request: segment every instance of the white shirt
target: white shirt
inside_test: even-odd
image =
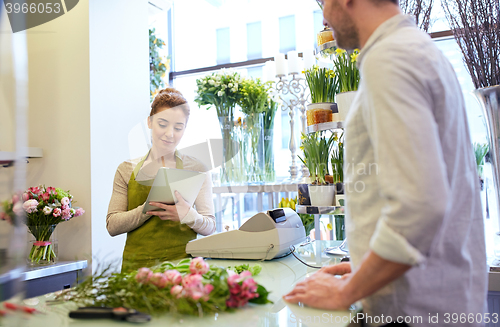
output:
[[[370,37],[358,58],[361,76],[360,88],[346,119],[345,140],[346,226],[353,269],[357,268],[369,248],[384,259],[413,266],[406,274],[363,301],[364,312],[372,316],[391,316],[395,321],[398,316],[421,316],[423,324],[429,326],[429,315],[439,314],[439,326],[447,325],[446,314],[486,313],[487,272],[483,221],[479,190],[479,185],[461,88],[451,65],[427,34],[417,29],[411,16],[397,15],[382,24]]]

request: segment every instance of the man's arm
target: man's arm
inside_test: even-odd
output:
[[[374,293],[378,290],[397,279],[408,271],[411,267],[410,265],[402,264],[386,260],[379,256],[374,251],[369,251],[362,261],[358,269],[352,273],[348,273],[341,278],[336,277],[330,273],[320,271],[303,281],[298,283],[294,289],[288,294],[284,296],[284,300],[288,302],[295,303],[300,302],[313,307],[330,310],[337,310],[348,309],[351,304]],[[327,270],[335,274],[335,265]],[[341,270],[345,272],[344,266]]]

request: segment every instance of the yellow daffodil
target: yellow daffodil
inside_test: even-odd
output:
[[[155,39],[153,43],[156,44],[157,43],[157,39]]]
[[[340,55],[346,52],[346,50],[339,48],[338,47],[335,51],[337,55]]]
[[[354,53],[352,54],[351,55],[351,61],[352,63],[356,62],[359,55],[359,54]]]
[[[331,224],[329,222],[327,225],[327,229],[329,230],[333,230],[333,228]]]

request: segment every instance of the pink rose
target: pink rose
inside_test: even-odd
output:
[[[48,193],[43,193],[41,196],[43,201],[49,201],[50,197],[50,194]]]
[[[31,198],[31,194],[29,193],[23,193],[22,198],[23,201],[26,201],[30,199]]]
[[[62,219],[67,220],[69,220],[71,217],[71,212],[70,208],[65,208],[67,209],[63,209],[61,213],[62,217]]]
[[[62,207],[63,206],[69,206],[70,202],[69,198],[67,197],[63,197],[61,200]]]
[[[151,270],[148,268],[144,268],[144,267],[139,269],[137,274],[135,277],[137,282],[143,284],[144,284],[148,283],[153,274]]]
[[[208,272],[210,268],[208,264],[200,257],[197,257],[191,261],[190,266],[189,268],[191,273],[195,274],[199,274],[202,275]]]
[[[208,294],[214,289],[214,286],[211,284],[206,284],[204,287],[205,293]]]
[[[189,274],[185,276],[184,277],[182,281],[182,286],[185,288],[194,288],[200,286],[202,279],[201,275],[197,274]]]
[[[154,273],[151,277],[149,281],[151,283],[159,288],[163,288],[167,285],[168,281],[166,276],[164,274],[157,272],[159,273]]]
[[[46,191],[51,194],[56,195],[57,193],[56,194],[56,189],[53,187],[47,187]]]
[[[18,194],[14,194],[12,198],[12,203],[15,204],[19,201],[19,197],[20,198]]]
[[[84,209],[80,208],[77,208],[75,212],[74,217],[77,217],[83,215],[85,213]]]
[[[179,285],[176,285],[172,287],[170,291],[171,295],[176,296],[174,297],[178,298],[182,297],[183,287]]]
[[[39,203],[38,202],[37,200],[32,199],[27,201],[23,203],[23,209],[28,213],[32,213],[37,211],[37,207]]]
[[[181,284],[182,280],[182,275],[176,270],[168,270],[164,272],[165,277],[167,278],[168,282],[174,285],[178,285]]]
[[[52,213],[54,217],[58,217],[61,216],[61,210],[60,208],[56,208],[52,211],[54,212]]]
[[[228,277],[227,281],[230,293],[230,298],[226,301],[226,305],[229,307],[235,308],[243,306],[250,300],[259,296],[257,292],[257,287],[258,285],[251,276],[251,274],[249,271],[245,271],[240,274],[234,274]]]

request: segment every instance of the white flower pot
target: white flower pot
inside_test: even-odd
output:
[[[335,202],[335,192],[336,188],[335,184],[325,185],[311,185],[311,183],[308,187],[309,191],[310,201],[312,206],[334,206]]]
[[[336,95],[336,99],[338,107],[340,121],[345,121],[350,108],[355,97],[357,93],[357,91],[349,91],[351,92],[346,92],[340,93]]]
[[[308,125],[314,124],[315,123],[319,123],[331,121],[341,121],[339,120],[340,118],[338,108],[336,103],[326,102],[322,103],[315,103],[307,105],[307,112],[311,112],[317,109],[321,109],[331,111],[332,115],[332,116],[331,120],[329,120],[318,122],[311,122],[308,115]]]

